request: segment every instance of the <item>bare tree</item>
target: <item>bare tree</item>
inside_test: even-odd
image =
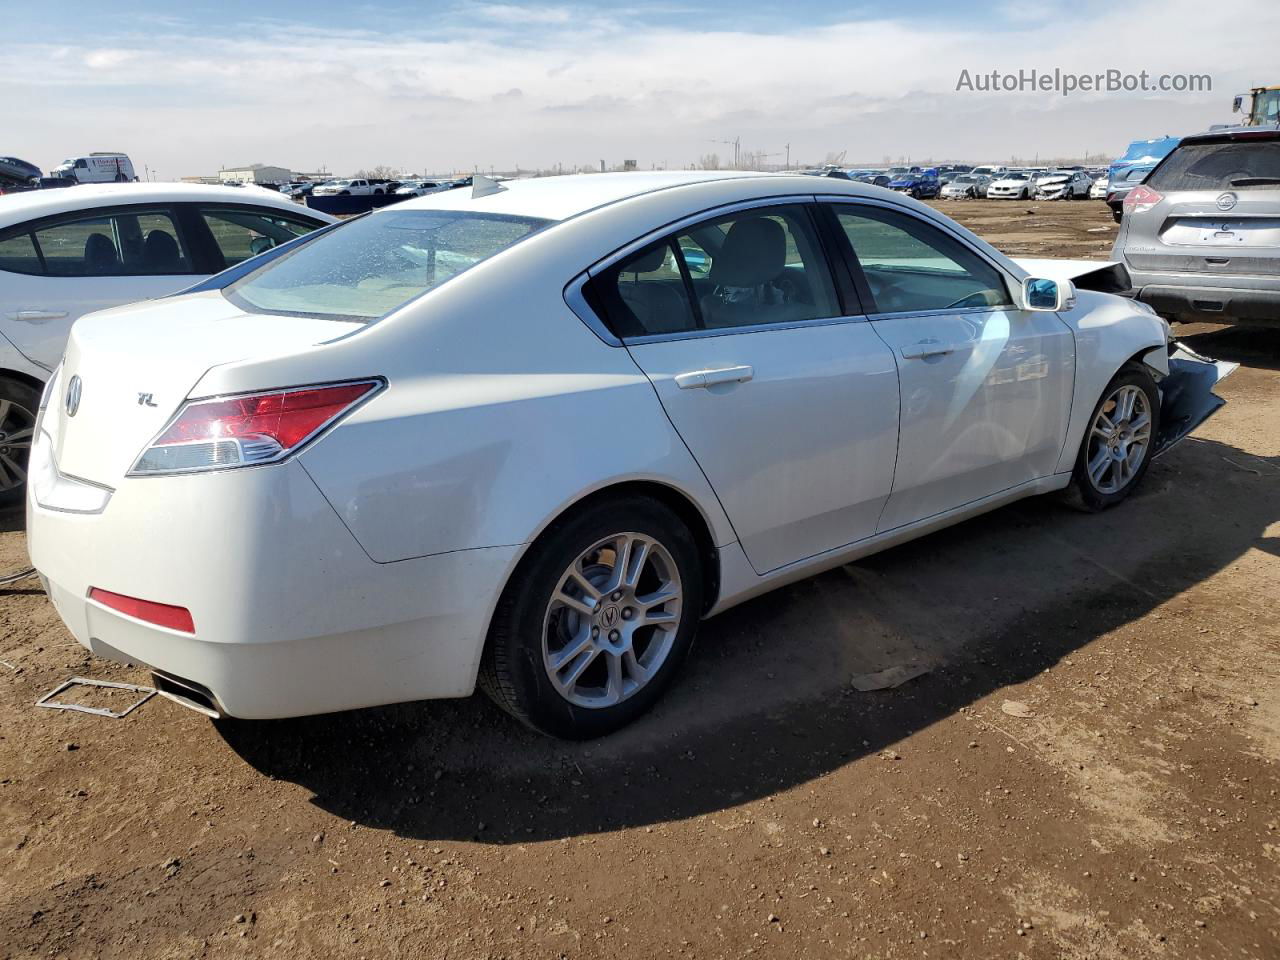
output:
[[[402,176],[402,171],[398,168],[385,165],[379,165],[369,170],[361,169],[355,174],[356,178],[365,179],[385,179],[389,180],[400,179]]]
[[[698,163],[698,168],[705,170],[721,170],[720,159],[716,152],[700,156]]]

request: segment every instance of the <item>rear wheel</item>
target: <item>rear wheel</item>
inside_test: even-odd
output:
[[[539,732],[570,739],[586,739],[610,733],[642,715],[661,695],[690,649],[702,608],[701,571],[695,542],[684,524],[659,502],[639,497],[597,502],[550,528],[533,548],[504,591],[493,621],[480,674],[480,685],[498,705]]]
[[[1132,365],[1125,367],[1108,385],[1094,410],[1076,462],[1069,494],[1076,504],[1090,511],[1100,511],[1121,502],[1134,490],[1144,475],[1150,462],[1158,424],[1159,396],[1155,381],[1145,369]]]
[[[0,508],[10,507],[21,503],[25,495],[28,461],[33,438],[36,413],[39,401],[39,393],[25,382],[9,378],[0,378]]]

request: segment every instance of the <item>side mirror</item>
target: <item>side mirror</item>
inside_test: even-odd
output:
[[[1075,303],[1075,290],[1070,281],[1059,281],[1043,278],[1028,278],[1023,281],[1022,290],[1023,308],[1029,311],[1052,312],[1070,309]]]
[[[1243,101],[1243,95],[1238,95],[1234,97],[1232,105],[1232,112],[1237,113],[1241,112]]]

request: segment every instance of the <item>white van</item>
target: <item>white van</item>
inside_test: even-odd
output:
[[[80,183],[124,182],[137,180],[132,163],[125,153],[91,153],[87,156],[70,158],[51,171],[51,176],[75,180]]]

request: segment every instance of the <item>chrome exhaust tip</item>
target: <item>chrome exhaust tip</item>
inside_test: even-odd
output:
[[[153,686],[160,695],[179,704],[214,720],[222,719],[223,714],[218,705],[216,698],[209,689],[195,682],[152,671]]]

